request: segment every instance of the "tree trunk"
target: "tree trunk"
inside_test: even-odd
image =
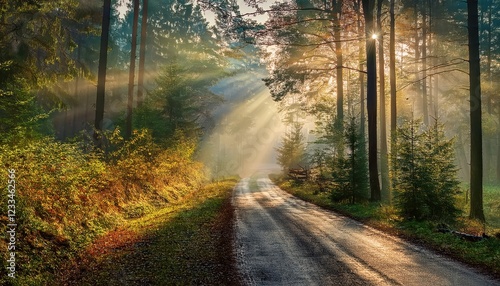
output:
[[[433,77],[433,97],[432,104],[433,114],[434,118],[439,118],[439,108],[440,86],[440,75],[436,73]],[[441,50],[440,48],[440,44],[436,36],[436,38],[432,43],[433,62],[433,66],[436,67],[439,65],[439,61],[437,55],[439,55]],[[433,18],[432,13],[436,8],[439,4],[434,1],[430,0],[428,1],[432,3],[431,5],[431,28],[435,27],[437,33],[440,21],[436,12],[435,18]],[[438,68],[435,72],[439,72]]]
[[[341,14],[342,0],[337,1],[333,1],[333,5],[334,33],[335,47],[337,63],[336,73],[337,95],[337,111],[336,128],[342,135],[343,131],[344,116],[343,111],[344,106],[343,77],[343,58],[341,38],[341,29],[340,20]],[[340,154],[343,154],[344,150],[339,150]]]
[[[74,136],[79,128],[78,127],[76,123],[77,121],[77,109],[80,104],[80,74],[79,69],[75,78],[74,94],[75,102],[75,106],[73,106],[72,119],[72,127],[71,132],[72,136]],[[81,61],[81,41],[78,36],[76,40],[77,48],[77,60],[76,65],[78,65]]]
[[[377,159],[377,79],[376,60],[376,39],[371,38],[374,30],[373,15],[375,0],[362,0],[365,23],[366,47],[367,69],[367,102],[368,124],[368,156],[371,199],[373,201],[381,201],[381,196]]]
[[[137,97],[137,107],[140,107],[142,105],[144,93],[144,83],[145,61],[146,43],[147,33],[147,29],[148,7],[148,0],[143,0],[142,16],[141,23],[141,36],[139,56],[138,84]]]
[[[382,7],[384,0],[378,0],[377,5],[377,21],[378,39],[379,71],[379,82],[380,104],[380,117],[379,115],[380,123],[380,164],[382,188],[381,192],[382,198],[385,202],[390,202],[390,188],[388,154],[387,138],[386,115],[385,80],[385,69],[384,46],[384,40],[382,22]]]
[[[434,22],[433,15],[434,7],[435,3],[430,0],[426,0],[427,5],[429,9],[428,18],[429,16],[429,29],[428,27],[429,39],[428,45],[429,47],[429,51],[432,57],[431,64],[435,68],[437,65],[435,47],[433,35]],[[436,75],[431,75],[429,82],[429,113],[430,117],[438,118],[434,109],[435,105],[434,103],[435,99],[435,86]]]
[[[421,91],[420,89],[421,87],[419,79],[419,75],[420,47],[419,25],[418,19],[419,17],[418,8],[418,4],[419,0],[415,0],[414,3],[414,28],[415,36],[414,34],[415,40],[414,45],[415,59],[414,63],[415,85],[415,98],[417,98],[421,95]],[[412,108],[412,112],[415,112],[414,107],[413,105]]]
[[[492,60],[492,27],[492,7],[493,5],[491,0],[489,0],[487,4],[488,6],[488,36],[487,38],[488,44],[487,46],[488,48],[486,52],[487,60],[487,76],[490,87],[492,84],[492,74],[491,70]],[[487,110],[488,114],[492,114],[492,95],[491,91],[490,91],[487,97]]]
[[[95,127],[94,136],[95,143],[98,148],[102,148],[102,126],[104,115],[105,91],[106,76],[107,64],[107,52],[108,46],[110,25],[111,5],[111,0],[104,0],[102,22],[101,36],[100,43],[100,52],[98,70],[98,77],[96,99],[96,109],[94,127]]]
[[[135,66],[136,58],[137,38],[138,20],[139,10],[139,0],[133,0],[133,19],[132,36],[131,43],[130,64],[129,71],[128,94],[127,112],[126,121],[126,127],[125,138],[130,139],[132,134],[132,124],[133,102],[133,96],[135,77]]]
[[[470,98],[470,113],[471,135],[471,152],[470,156],[471,166],[471,176],[470,183],[471,197],[470,218],[479,220],[484,222],[485,220],[483,209],[483,173],[482,150],[482,133],[481,110],[481,93],[480,70],[479,45],[478,12],[478,0],[467,0],[468,18],[468,33],[469,55]]]
[[[365,127],[366,122],[365,109],[366,109],[365,104],[365,74],[363,71],[364,66],[363,63],[363,43],[364,42],[360,41],[359,50],[359,65],[358,70],[359,68],[360,92],[360,133],[364,139],[366,131]],[[362,12],[358,12],[357,26],[360,37],[362,37],[365,33],[362,28],[360,14]],[[358,2],[358,7],[361,8],[360,1]]]
[[[391,0],[390,7],[390,46],[389,51],[390,49],[390,81],[391,103],[391,142],[393,142],[397,126],[397,103],[396,94],[397,96],[396,89],[396,69],[395,64],[396,66],[395,53],[395,15],[394,8],[396,0]]]
[[[422,46],[421,50],[422,54],[422,101],[423,115],[424,119],[423,119],[425,126],[429,126],[429,113],[428,108],[429,106],[428,102],[427,81],[427,1],[423,1],[422,4]]]
[[[486,55],[487,59],[486,68],[486,73],[490,89],[489,88],[485,96],[486,102],[486,108],[489,115],[492,115],[492,76],[491,69],[492,59],[491,55],[492,45],[492,39],[491,35],[492,31],[492,5],[491,0],[485,3],[488,14],[487,28],[486,29],[488,33],[487,40],[487,46]],[[493,182],[494,180],[493,168],[491,166],[493,161],[492,142],[494,138],[493,134],[487,134],[487,135],[484,141],[485,147],[484,151],[485,155],[484,170],[486,170],[486,177],[488,182]]]

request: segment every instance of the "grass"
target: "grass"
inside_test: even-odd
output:
[[[137,219],[128,220],[125,225],[109,233],[92,245],[85,253],[84,265],[78,265],[77,260],[61,274],[60,284],[88,285],[239,285],[239,279],[235,276],[234,261],[231,245],[232,238],[231,227],[232,211],[230,200],[233,187],[237,182],[236,178],[210,184],[201,190],[191,193],[180,201]]]
[[[500,233],[500,186],[488,185],[483,188],[484,210],[487,222],[491,227],[497,229]]]
[[[289,181],[283,180],[276,176],[271,178],[280,188],[302,199],[327,209],[336,211],[344,215],[363,222],[378,229],[428,247],[434,250],[481,269],[500,279],[500,239],[493,237],[477,242],[465,241],[454,235],[436,232],[437,223],[427,222],[404,221],[397,214],[396,209],[392,206],[367,202],[351,205],[331,202],[328,193],[322,193],[316,192],[316,186],[307,182],[303,184],[295,184]],[[488,231],[490,235],[500,232],[499,224],[500,214],[499,206],[500,202],[498,188],[486,186],[484,193],[485,214],[488,221]],[[483,225],[461,217],[455,226],[457,230],[471,233],[484,231]]]

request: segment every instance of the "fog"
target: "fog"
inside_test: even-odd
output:
[[[199,155],[201,159],[210,169],[213,178],[218,178],[236,174],[243,177],[247,177],[257,170],[262,169],[280,170],[276,162],[276,149],[279,145],[285,129],[278,108],[278,104],[272,100],[268,90],[261,79],[265,76],[265,70],[258,71],[249,71],[223,80],[212,89],[223,96],[225,101],[214,112],[216,123],[215,128],[206,135],[200,146]]]

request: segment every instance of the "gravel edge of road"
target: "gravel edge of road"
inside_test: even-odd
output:
[[[218,258],[221,265],[224,265],[224,280],[228,282],[228,285],[241,286],[245,285],[237,266],[236,243],[236,235],[235,231],[236,217],[236,211],[233,203],[234,187],[230,194],[224,200],[212,227],[213,234],[218,241],[219,254]]]

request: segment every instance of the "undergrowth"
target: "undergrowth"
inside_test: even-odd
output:
[[[2,205],[0,233],[1,237],[0,246],[2,258],[0,285],[42,285],[50,281],[61,265],[74,257],[83,249],[98,237],[122,223],[127,219],[140,217],[160,206],[176,201],[192,191],[200,188],[204,181],[203,165],[192,160],[195,143],[183,138],[166,146],[154,142],[149,132],[143,130],[135,133],[129,141],[123,140],[118,130],[108,135],[108,144],[106,152],[94,150],[80,141],[73,143],[63,143],[47,138],[14,142],[0,145],[0,163],[2,167],[0,178],[1,191],[0,204]],[[8,219],[6,210],[7,202],[8,169],[15,170],[16,178],[15,214],[16,230],[16,279],[8,279],[6,271],[8,254],[6,235]]]

